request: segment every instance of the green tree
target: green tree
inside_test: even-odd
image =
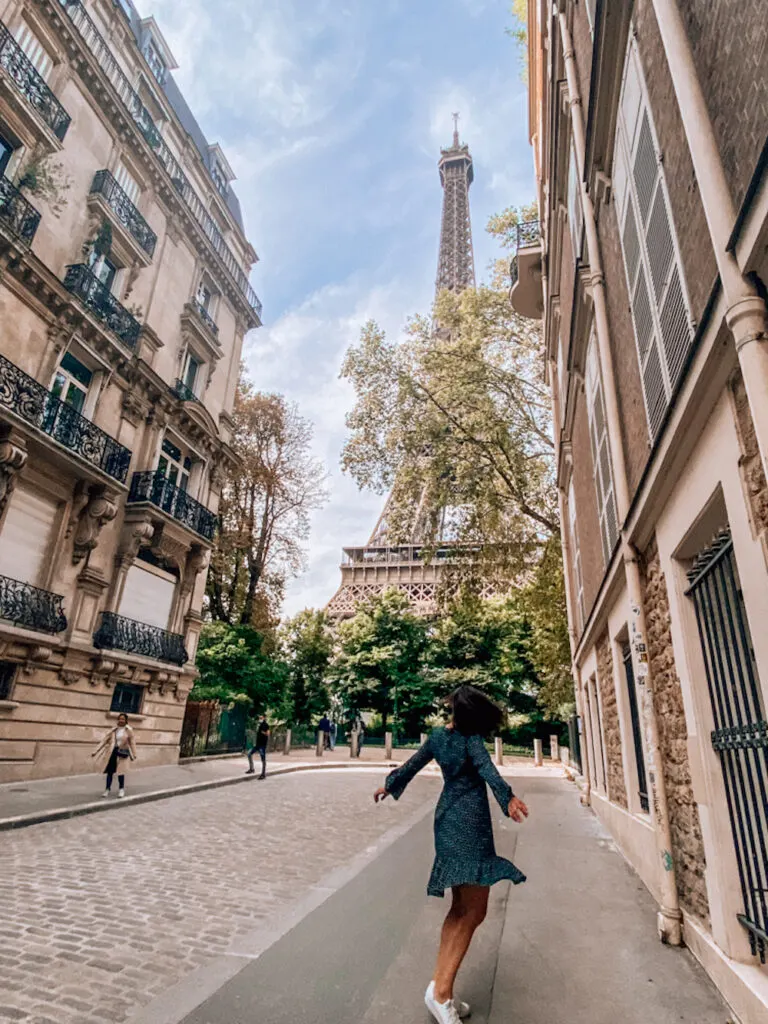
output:
[[[288,670],[289,682],[287,701],[290,706],[290,718],[294,723],[309,725],[329,707],[330,696],[328,684],[329,669],[334,642],[328,618],[323,611],[306,609],[285,622],[280,629],[280,640]]]
[[[288,678],[287,666],[281,659],[265,652],[265,638],[252,627],[215,622],[204,625],[201,632],[196,661],[200,675],[190,695],[191,700],[217,699],[224,703],[237,702],[246,703],[254,714],[264,713],[268,710],[279,715],[284,707]]]
[[[412,613],[407,597],[399,591],[389,590],[361,604],[354,617],[340,624],[337,629],[337,645],[331,669],[334,691],[347,709],[374,711],[380,715],[385,731],[397,707],[397,734],[403,735],[403,727],[412,728],[434,710],[434,688],[424,670],[424,658],[428,642],[428,623]]]

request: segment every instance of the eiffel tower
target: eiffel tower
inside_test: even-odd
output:
[[[341,567],[341,585],[325,609],[333,618],[346,618],[354,615],[358,602],[393,587],[407,594],[417,614],[432,615],[437,609],[436,598],[442,572],[451,555],[451,541],[441,541],[442,531],[430,549],[430,560],[421,559],[424,541],[420,524],[424,521],[423,509],[416,512],[412,537],[407,544],[388,544],[387,512],[393,500],[392,492],[367,543],[358,547],[344,547]],[[476,286],[469,202],[469,188],[473,180],[473,162],[467,145],[459,143],[458,114],[454,114],[454,128],[452,146],[441,150],[438,166],[443,193],[442,216],[435,294],[446,289],[457,292]]]

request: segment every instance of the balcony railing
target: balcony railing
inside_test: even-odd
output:
[[[211,331],[214,336],[218,336],[219,330],[218,326],[210,314],[201,303],[194,298],[191,303],[191,304],[195,311],[207,328]]]
[[[80,263],[67,267],[64,283],[65,287],[76,296],[128,347],[134,348],[140,333],[141,325],[121,304],[109,290],[91,271],[88,266]]]
[[[240,292],[257,317],[261,318],[262,306],[245,273],[201,200],[197,195],[178,162],[161,137],[148,110],[117,63],[103,37],[79,0],[58,0],[120,98],[127,111],[167,172],[176,190],[183,199],[191,214],[209,240],[224,266],[234,280]]]
[[[4,23],[0,22],[0,64],[6,71],[18,90],[35,109],[54,134],[61,142],[64,138],[71,120],[70,116],[59,102],[42,77],[20,48]]]
[[[541,235],[540,230],[540,223],[537,219],[532,221],[522,222],[517,225],[517,249],[523,248],[536,245],[540,242]]]
[[[67,621],[62,609],[63,597],[23,582],[0,575],[0,619],[34,630],[53,634],[61,632],[67,628]]]
[[[111,612],[102,612],[100,624],[93,638],[93,646],[102,649],[120,650],[154,659],[173,663],[181,666],[189,659],[184,644],[184,637],[180,634],[171,633],[158,627],[123,617]]]
[[[6,177],[0,177],[0,222],[7,227],[19,238],[27,244],[31,244],[41,219],[41,214]]]
[[[131,458],[130,451],[70,406],[58,399],[53,394],[14,364],[0,354],[0,405],[5,407],[120,483],[125,483]]]
[[[217,519],[213,513],[166,478],[160,470],[133,473],[128,499],[129,503],[149,502],[209,541],[213,540]]]
[[[199,401],[199,399],[188,385],[180,379],[176,379],[173,389],[173,393],[180,399],[183,401]]]
[[[92,183],[91,194],[98,194],[104,197],[107,203],[118,219],[147,254],[152,257],[156,248],[157,237],[126,193],[108,170],[104,169],[97,172]]]

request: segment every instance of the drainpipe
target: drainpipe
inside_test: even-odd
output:
[[[687,35],[676,3],[669,0],[652,0],[687,140],[727,306],[725,318],[733,337],[743,376],[764,469],[768,471],[768,342],[765,304],[749,281],[744,278],[734,253],[727,250],[728,239],[736,219],[736,213],[704,96],[695,67]]]
[[[666,787],[663,773],[657,720],[647,656],[646,629],[641,576],[636,552],[622,528],[622,553],[631,612],[630,635],[634,673],[639,688],[648,762],[648,773],[654,800],[655,820],[654,832],[659,862],[661,904],[657,920],[660,939],[672,945],[680,945],[682,941],[682,917],[671,849],[671,834]],[[606,418],[608,426],[611,460],[619,521],[624,524],[630,505],[628,477],[621,438],[621,424],[615,382],[603,269],[593,203],[582,174],[580,188],[585,232],[591,275],[590,281],[594,312],[595,330],[602,374]],[[585,167],[585,131],[572,39],[565,12],[558,15],[569,96],[573,139],[578,168]]]

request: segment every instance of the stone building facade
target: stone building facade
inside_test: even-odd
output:
[[[529,0],[530,133],[536,168],[540,223],[520,227],[510,299],[519,312],[542,319],[552,400],[569,619],[586,793],[590,803],[659,903],[658,929],[665,942],[686,944],[717,983],[741,1024],[768,1020],[768,633],[762,626],[768,614],[768,315],[768,49],[762,4],[669,0]]]
[[[174,58],[154,19],[141,17],[129,0],[7,0],[0,4],[0,537],[0,782],[92,770],[88,753],[121,709],[132,713],[142,765],[175,761],[186,697],[193,684],[203,596],[223,470],[233,459],[231,418],[244,333],[260,324],[261,306],[248,280],[256,255],[245,236],[231,169],[219,145],[208,143],[173,80]]]

